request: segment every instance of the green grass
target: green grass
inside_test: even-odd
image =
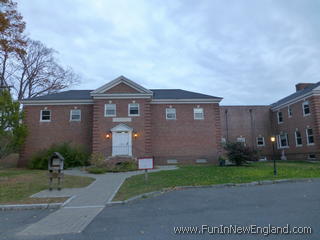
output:
[[[161,190],[165,188],[173,188],[177,186],[189,186],[210,185],[228,183],[244,183],[262,180],[287,179],[292,178],[316,178],[320,177],[320,163],[298,162],[291,162],[277,162],[278,176],[274,177],[273,174],[273,162],[260,162],[252,163],[246,166],[232,166],[220,167],[215,165],[181,166],[180,169],[153,173],[149,173],[149,180],[146,184],[144,180],[144,175],[139,175],[128,178],[121,187],[113,200],[125,200],[136,195],[148,192]]]
[[[63,198],[59,199],[35,199],[29,198],[29,196],[45,189],[48,189],[48,177],[47,175],[48,171],[42,170],[16,169],[4,169],[0,171],[0,204],[9,203],[27,203],[52,202],[63,201]],[[77,188],[84,187],[88,185],[94,181],[94,178],[65,175],[63,181],[62,188]]]

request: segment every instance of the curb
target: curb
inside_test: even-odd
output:
[[[63,203],[50,203],[48,204],[20,204],[4,205],[0,205],[0,211],[13,210],[24,210],[41,209],[57,209],[62,207]]]
[[[63,207],[71,201],[75,196],[71,196],[73,197],[70,197],[65,201],[61,203],[51,203],[45,204],[47,203],[41,204],[12,204],[0,205],[0,211],[13,210],[25,210],[44,209],[58,209]]]
[[[168,188],[158,191],[156,191],[140,194],[123,201],[118,201],[110,202],[105,205],[109,206],[123,204],[125,204],[133,201],[150,197],[154,197],[165,193],[171,191],[180,190],[191,189],[195,189],[199,188],[203,189],[208,188],[214,188],[218,189],[232,187],[248,187],[253,186],[268,185],[284,183],[308,182],[315,182],[320,181],[320,178],[304,178],[300,179],[290,179],[268,180],[258,181],[246,183],[238,183],[240,184],[232,183],[221,184],[211,185],[187,186],[177,186],[172,188]]]

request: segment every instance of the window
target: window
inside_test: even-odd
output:
[[[41,110],[40,115],[40,121],[44,122],[48,122],[51,121],[51,111],[49,110]]]
[[[278,123],[282,123],[283,121],[283,116],[282,112],[279,112],[277,113]]]
[[[287,148],[289,147],[288,140],[288,134],[284,133],[286,134],[281,134],[277,136],[278,143],[278,147],[281,148]]]
[[[174,108],[166,108],[166,119],[169,120],[175,120],[176,118],[176,109]]]
[[[81,121],[81,110],[77,109],[72,109],[70,112],[70,121]]]
[[[310,115],[310,110],[309,103],[310,102],[307,101],[303,102],[302,107],[303,105],[303,115],[306,116]]]
[[[105,107],[105,116],[108,117],[115,117],[116,115],[116,104],[106,104]]]
[[[315,160],[316,159],[316,155],[314,154],[309,154],[308,157],[308,159]]]
[[[313,130],[311,128],[307,128],[309,129],[306,129],[307,140],[307,144],[309,145],[313,145],[314,143],[314,139]]]
[[[244,143],[245,143],[246,139],[243,137],[241,136],[237,138],[237,142]]]
[[[292,109],[289,105],[288,110],[288,116],[289,118],[292,117]]]
[[[302,137],[300,132],[299,131],[295,131],[296,146],[302,146]]]
[[[128,106],[129,110],[127,111],[129,111],[128,115],[131,116],[139,116],[139,104],[137,103],[130,103]]]
[[[257,146],[265,146],[265,144],[264,137],[257,137]]]
[[[203,120],[204,118],[204,113],[203,108],[194,108],[194,119],[197,120]]]

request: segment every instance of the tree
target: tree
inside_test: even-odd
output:
[[[25,23],[21,15],[17,12],[16,7],[17,9],[17,4],[11,0],[0,0],[0,61],[1,65],[0,72],[0,89],[8,85],[6,81],[6,75],[10,73],[8,73],[7,68],[9,57],[13,54],[23,54],[26,43],[23,33],[25,29]]]
[[[13,100],[8,90],[2,90],[0,93],[0,158],[1,158],[11,153],[19,150],[19,148],[24,142],[27,132],[26,126],[22,123],[23,115],[20,109],[19,103],[14,101]]]
[[[47,47],[40,42],[29,39],[27,41],[27,46],[25,49],[25,53],[19,53],[17,61],[13,65],[13,74],[7,79],[13,87],[17,96],[18,100],[34,97],[41,95],[57,92],[70,86],[78,82],[78,77],[71,68],[64,68],[58,64],[54,56],[56,52],[52,49]]]
[[[227,155],[230,161],[238,166],[243,164],[247,162],[247,161],[251,161],[256,160],[256,156],[257,152],[253,150],[252,150],[248,147],[244,146],[244,144],[243,143],[235,142],[228,142],[224,145],[224,149],[227,151]]]

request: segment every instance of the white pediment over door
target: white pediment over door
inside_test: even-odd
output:
[[[111,129],[111,132],[116,132],[125,131],[129,131],[129,132],[133,131],[133,129],[125,124],[120,124],[116,126]]]

